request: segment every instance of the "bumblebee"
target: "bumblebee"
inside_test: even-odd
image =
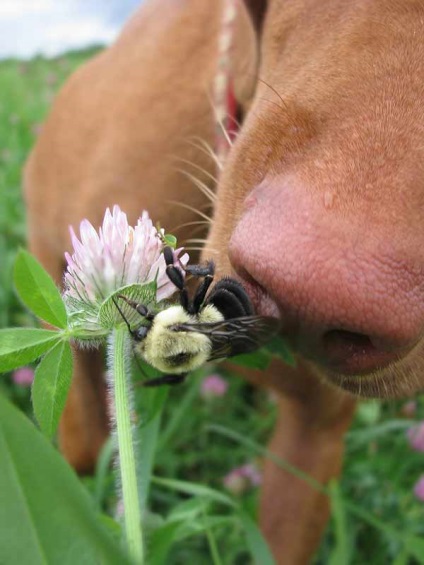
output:
[[[172,248],[164,247],[167,276],[179,291],[179,304],[169,306],[157,313],[151,312],[145,305],[137,303],[122,295],[117,295],[142,316],[145,324],[134,330],[130,326],[118,305],[116,304],[135,342],[135,352],[150,365],[166,374],[160,377],[145,381],[143,386],[175,385],[184,381],[188,373],[198,368],[208,361],[220,360],[240,354],[251,352],[261,347],[276,334],[280,326],[279,319],[255,315],[252,303],[241,283],[230,277],[223,278],[208,292],[213,282],[215,270],[214,264],[211,260],[204,265],[185,266],[186,273],[202,280],[191,299],[186,287],[182,266],[174,264],[174,256]]]

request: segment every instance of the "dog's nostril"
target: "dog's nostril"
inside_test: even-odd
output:
[[[339,329],[329,330],[324,334],[323,339],[324,348],[331,353],[338,351],[346,353],[366,353],[374,349],[375,349],[369,337],[365,334]]]

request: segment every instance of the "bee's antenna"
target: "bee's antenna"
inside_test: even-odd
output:
[[[125,322],[127,326],[129,332],[135,341],[140,341],[140,337],[145,337],[140,335],[140,333],[131,329],[130,325],[118,303],[116,302],[115,297],[111,297],[118,311]],[[132,345],[133,356],[139,370],[144,377],[148,377],[147,376],[135,352],[134,343]],[[127,298],[122,295],[118,295],[118,297]]]
[[[133,331],[128,321],[120,307],[115,299],[115,297],[112,297],[112,299],[117,309],[127,326],[129,333],[134,337],[136,337],[136,332]]]
[[[154,313],[150,312],[146,306],[129,299],[125,296],[119,293],[118,297],[122,299],[130,306],[135,310],[143,317],[147,319],[148,321],[152,321],[155,317]]]

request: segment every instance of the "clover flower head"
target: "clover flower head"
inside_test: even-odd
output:
[[[99,314],[100,308],[106,299],[119,290],[130,285],[144,285],[156,283],[154,301],[158,302],[171,296],[175,291],[175,287],[166,274],[166,265],[162,251],[164,246],[164,229],[157,230],[145,210],[134,227],[130,226],[125,213],[116,204],[112,210],[107,209],[101,226],[98,232],[86,218],[80,223],[80,239],[70,227],[73,254],[65,253],[67,265],[64,281],[64,298],[72,324],[90,331],[100,330]],[[180,256],[182,249],[174,251],[175,262],[184,266],[188,261],[188,254]]]

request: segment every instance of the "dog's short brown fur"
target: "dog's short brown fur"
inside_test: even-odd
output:
[[[424,111],[424,2],[420,0],[249,0],[240,2],[232,57],[235,90],[244,122],[219,181],[213,220],[203,256],[215,258],[221,274],[236,274],[243,280],[259,312],[280,314],[286,335],[299,355],[299,366],[293,370],[275,363],[266,374],[248,374],[249,379],[266,384],[279,393],[280,414],[270,449],[324,483],[339,473],[343,452],[342,440],[353,413],[354,398],[341,389],[369,396],[399,396],[416,391],[423,386],[424,264],[422,211],[424,207],[423,155]],[[60,92],[27,165],[25,178],[30,246],[58,282],[62,279],[64,250],[69,248],[68,225],[87,217],[98,226],[106,207],[118,202],[133,222],[143,208],[168,229],[199,219],[192,210],[168,203],[174,199],[200,210],[209,202],[178,169],[187,160],[203,181],[216,172],[213,161],[197,146],[200,139],[213,147],[215,131],[210,99],[216,63],[221,3],[195,0],[149,0],[134,16],[115,45],[81,68]],[[318,543],[329,512],[326,499],[300,480],[266,462],[260,521],[279,563],[307,563]],[[107,433],[100,356],[79,352],[73,387],[61,426],[61,446],[67,458],[80,472],[90,468]],[[190,237],[190,226],[179,232],[181,238]]]

